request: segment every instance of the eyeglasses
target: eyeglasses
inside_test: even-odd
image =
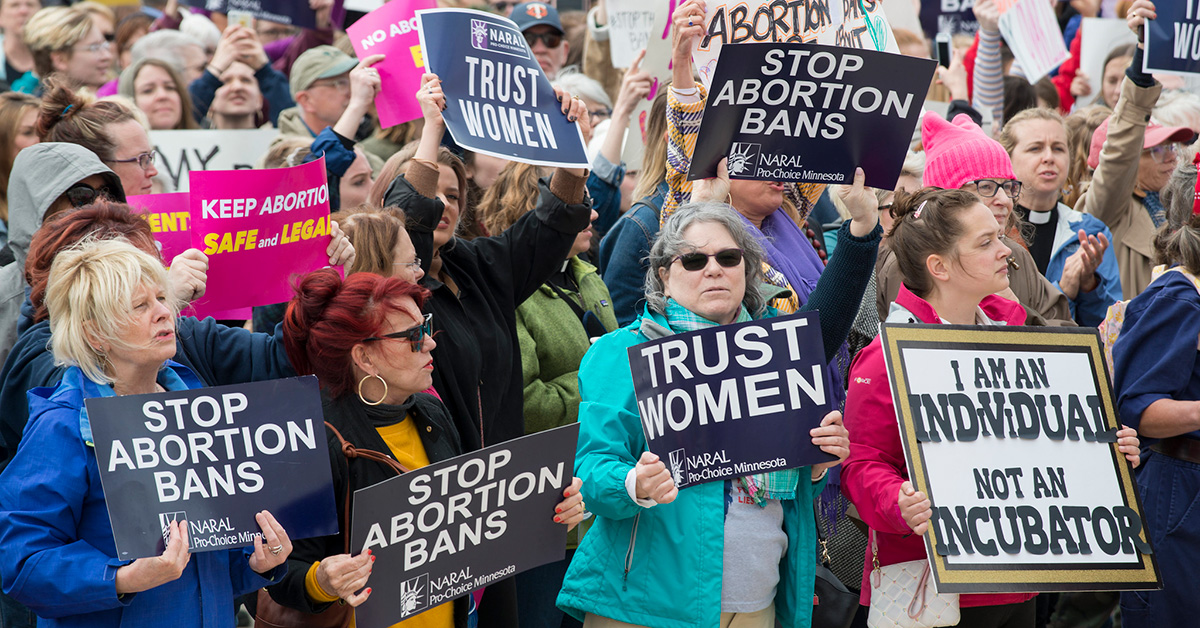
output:
[[[411,271],[415,272],[421,268],[421,259],[417,257],[411,262],[394,262],[392,266],[401,266],[408,267]]]
[[[142,170],[148,170],[155,162],[155,153],[151,151],[139,154],[134,157],[127,159],[118,159],[108,160],[112,163],[136,163]]]
[[[523,32],[524,36],[531,49],[540,39],[547,48],[554,49],[560,46],[563,38],[562,34],[551,32],[534,33],[530,32]]]
[[[603,120],[610,118],[612,113],[612,109],[608,107],[601,107],[597,109],[588,111],[592,124],[594,125]]]
[[[743,250],[738,248],[728,248],[711,255],[700,252],[695,252],[679,255],[671,261],[679,261],[684,269],[690,272],[700,271],[707,267],[709,258],[715,258],[720,267],[731,268],[738,266],[743,260]]]
[[[424,339],[432,336],[432,313],[424,314],[424,319],[423,323],[409,329],[379,336],[375,336],[364,339],[363,342],[381,341],[387,339],[395,339],[404,340],[410,342],[413,352],[422,352]]]
[[[98,52],[111,50],[113,44],[109,41],[104,41],[87,45],[77,50],[80,51],[85,51],[93,54]]]
[[[80,182],[67,189],[64,193],[73,208],[77,208],[86,206],[95,202],[98,197],[103,197],[113,201],[116,197],[108,186],[102,186],[98,188],[94,188],[84,183]]]
[[[1022,188],[1022,182],[1014,180],[1007,180],[1002,183],[998,183],[992,180],[986,179],[983,179],[969,182],[975,185],[977,195],[984,198],[993,198],[1001,188],[1006,194],[1010,199],[1016,199],[1019,195]]]
[[[1154,161],[1160,164],[1175,160],[1178,156],[1179,150],[1179,144],[1173,142],[1158,145],[1144,151],[1145,153],[1149,154]]]

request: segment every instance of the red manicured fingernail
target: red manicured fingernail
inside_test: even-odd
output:
[[[366,590],[366,594],[369,595],[371,594],[372,590],[371,588],[367,588]]]
[[[570,495],[570,490],[568,489],[566,490],[564,490],[564,497],[569,497]]]
[[[557,523],[561,522],[561,518],[559,516],[555,516],[553,520]]]
[[[368,555],[371,555],[372,553],[373,552],[369,549],[366,550],[366,551]]]
[[[370,557],[372,562],[374,562],[376,560],[376,556],[373,555]]]

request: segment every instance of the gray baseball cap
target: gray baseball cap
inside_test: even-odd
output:
[[[357,65],[358,61],[335,47],[328,45],[322,45],[307,50],[297,58],[292,67],[289,82],[293,97],[300,92],[306,90],[318,79],[331,78],[347,73]]]

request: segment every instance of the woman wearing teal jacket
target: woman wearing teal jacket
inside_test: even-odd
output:
[[[848,456],[848,436],[838,412],[831,412],[812,433],[812,442],[838,458],[836,462],[722,482],[711,482],[677,490],[664,464],[647,450],[636,405],[627,348],[674,333],[774,316],[761,277],[763,252],[731,207],[718,203],[694,203],[681,208],[664,225],[650,253],[646,312],[631,325],[600,338],[586,355],[580,369],[580,432],[575,473],[584,480],[583,495],[596,520],[576,552],[558,599],[558,606],[591,628],[645,626],[658,628],[773,627],[777,613],[784,628],[809,627],[812,607],[816,540],[812,500],[823,486],[826,469]]]

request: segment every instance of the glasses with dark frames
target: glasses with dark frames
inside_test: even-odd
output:
[[[970,182],[975,185],[976,191],[980,197],[991,198],[995,196],[999,190],[1003,189],[1006,195],[1012,199],[1016,199],[1019,195],[1022,188],[1022,182],[1015,180],[1007,180],[1002,183],[987,179],[983,179]]]
[[[707,267],[709,258],[715,258],[720,267],[731,268],[738,266],[743,260],[744,254],[741,248],[729,248],[710,254],[699,252],[686,253],[675,257],[673,261],[679,261],[684,269],[690,272],[700,271]]]
[[[426,313],[424,317],[423,323],[408,329],[379,336],[367,337],[363,342],[381,341],[391,339],[403,340],[410,342],[413,352],[420,352],[423,348],[424,339],[432,336],[432,313]]]
[[[112,163],[136,163],[142,170],[148,170],[155,162],[155,153],[151,151],[139,154],[134,157],[127,159],[115,159],[109,161]]]

